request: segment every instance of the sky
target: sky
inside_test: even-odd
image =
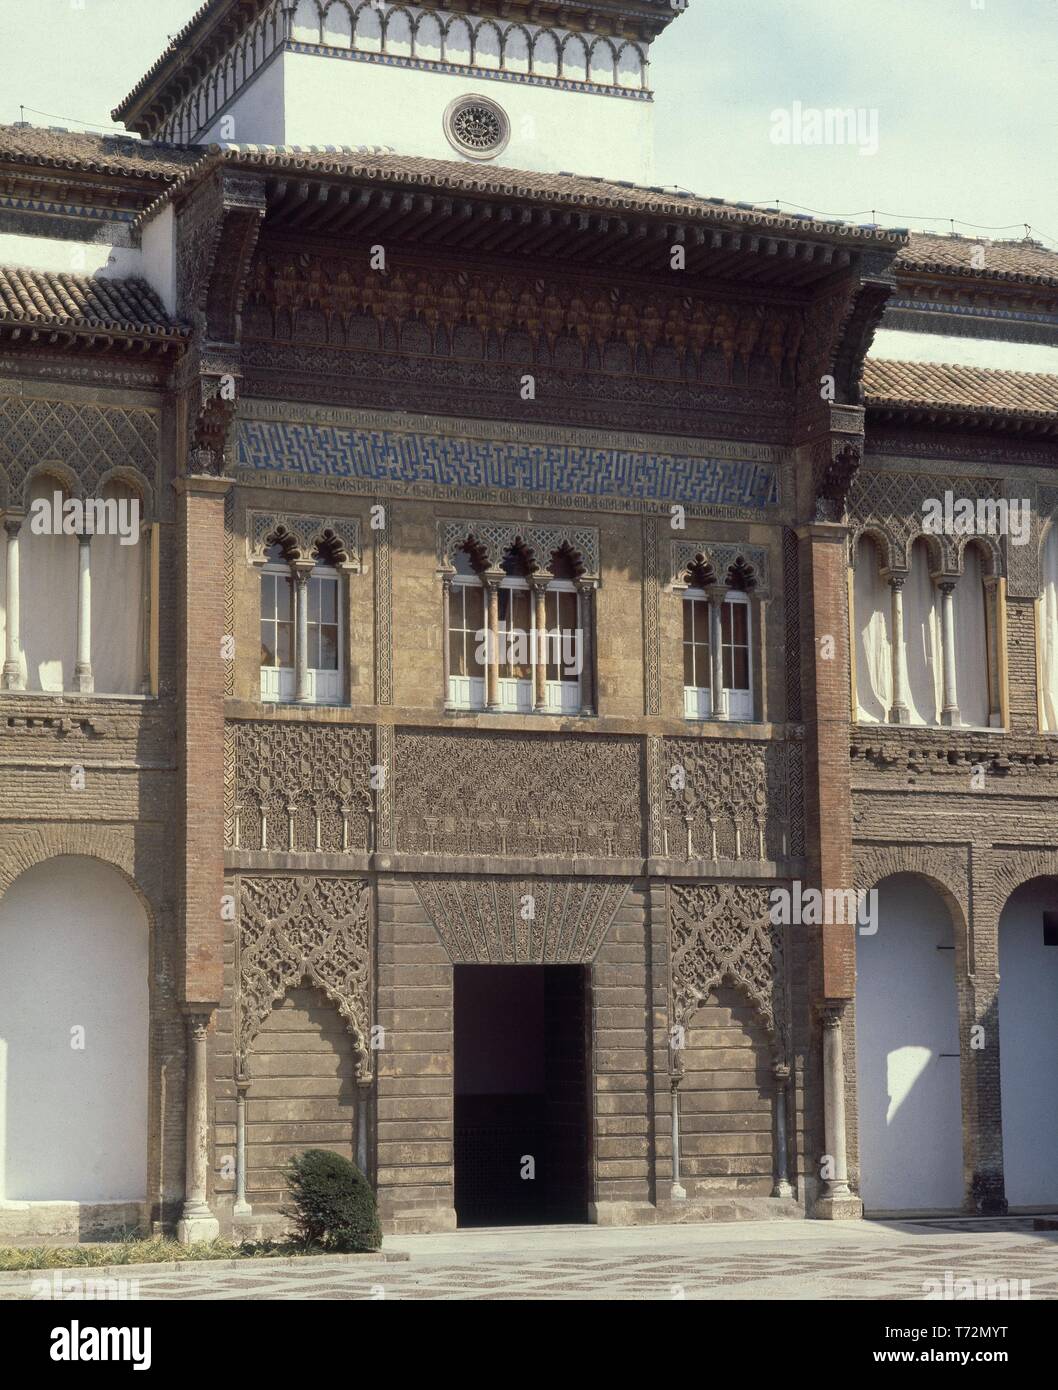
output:
[[[851,221],[943,231],[997,238],[1021,237],[1027,223],[1037,239],[1058,250],[1058,0],[691,0],[652,49],[651,80],[656,102],[657,180],[707,196],[822,213]],[[18,121],[20,102],[34,124],[112,128],[109,111],[130,90],[199,7],[202,0],[0,0],[0,122]],[[813,121],[828,109],[857,112],[857,142],[813,142]]]

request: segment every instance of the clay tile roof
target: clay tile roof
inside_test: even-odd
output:
[[[195,147],[181,148],[142,140],[128,136],[81,133],[23,125],[0,125],[0,164],[30,165],[143,178],[169,183],[182,174],[201,157],[202,151]]]
[[[1053,285],[1058,285],[1058,251],[1050,250],[1041,244],[1027,239],[1018,241],[990,241],[957,236],[911,233],[908,244],[897,259],[895,270],[961,275],[986,280],[1006,280]],[[984,250],[984,266],[979,268],[974,263],[974,252]]]
[[[0,268],[0,326],[23,324],[33,327],[84,330],[94,329],[155,337],[184,337],[190,330],[172,320],[150,286],[140,278],[98,278],[7,266]]]
[[[1058,418],[1058,375],[981,369],[965,366],[868,359],[865,365],[864,386],[868,406],[915,407],[986,414]]]

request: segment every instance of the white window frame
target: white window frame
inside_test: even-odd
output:
[[[294,701],[296,675],[295,666],[266,666],[262,664],[260,668],[260,700],[266,703],[284,703]],[[291,653],[295,660],[296,636],[296,600],[294,592],[294,575],[289,565],[277,562],[269,562],[258,571],[258,593],[259,625],[265,621],[261,601],[265,577],[284,578],[290,582],[291,598]],[[275,645],[278,657],[278,640]]]
[[[708,596],[704,589],[692,587],[684,591],[681,602],[701,603],[704,609],[708,641],[710,683],[704,687],[683,685],[684,697],[684,717],[693,721],[709,720],[712,712],[712,696],[711,679],[713,655],[712,650],[711,615]],[[685,638],[681,636],[681,655],[688,644]],[[681,609],[681,635],[684,610]]]
[[[487,677],[478,677],[449,674],[448,708],[464,711],[483,711],[486,703]],[[480,630],[463,627],[454,630],[448,622],[448,641],[453,630],[478,635],[476,640],[480,641],[480,631],[488,631],[489,613],[489,595],[483,582],[478,576],[456,574],[451,581],[453,590],[457,588],[475,587],[481,590],[483,597],[482,611],[484,627]],[[465,596],[461,604],[465,623]]]
[[[746,608],[747,639],[746,643],[747,659],[747,688],[743,690],[724,685],[727,701],[727,719],[732,722],[754,722],[754,650],[755,636],[753,622],[753,607],[748,595],[740,590],[729,590],[724,599],[724,607],[742,605]],[[721,637],[721,671],[723,667],[723,654],[726,649],[732,651],[732,674],[734,670],[734,643],[725,643]]]
[[[308,699],[300,703],[330,706],[342,704],[342,689],[345,661],[342,601],[343,589],[341,572],[333,566],[317,565],[310,573],[307,582],[326,581],[334,585],[337,634],[337,670],[308,667]],[[297,619],[296,581],[290,565],[271,562],[258,571],[262,579],[266,575],[287,577],[291,582],[293,602],[292,644],[294,664],[290,666],[260,666],[260,700],[265,703],[296,703],[297,657],[298,626]]]

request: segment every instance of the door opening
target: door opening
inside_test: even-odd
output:
[[[499,966],[459,965],[454,967],[454,1014],[455,1206],[459,1226],[548,1224],[587,1221],[589,1193],[587,976],[585,966]]]

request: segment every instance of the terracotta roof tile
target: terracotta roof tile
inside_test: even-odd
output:
[[[0,268],[0,325],[23,324],[60,328],[116,330],[139,335],[174,337],[185,336],[189,330],[172,320],[150,286],[143,279],[90,277],[7,266]]]
[[[202,156],[203,151],[197,147],[183,148],[146,141],[123,135],[106,135],[65,131],[26,125],[0,125],[0,163],[25,164],[149,179],[167,183],[180,176]]]
[[[865,365],[864,386],[868,406],[909,406],[934,407],[994,414],[1058,418],[1058,375],[981,369],[965,366],[868,359]]]
[[[1058,285],[1058,253],[1030,240],[1010,241],[993,241],[911,232],[908,246],[900,253],[896,263],[896,270],[965,275],[985,280],[999,279]],[[982,249],[984,253],[984,266],[978,269],[973,262],[974,252]]]

